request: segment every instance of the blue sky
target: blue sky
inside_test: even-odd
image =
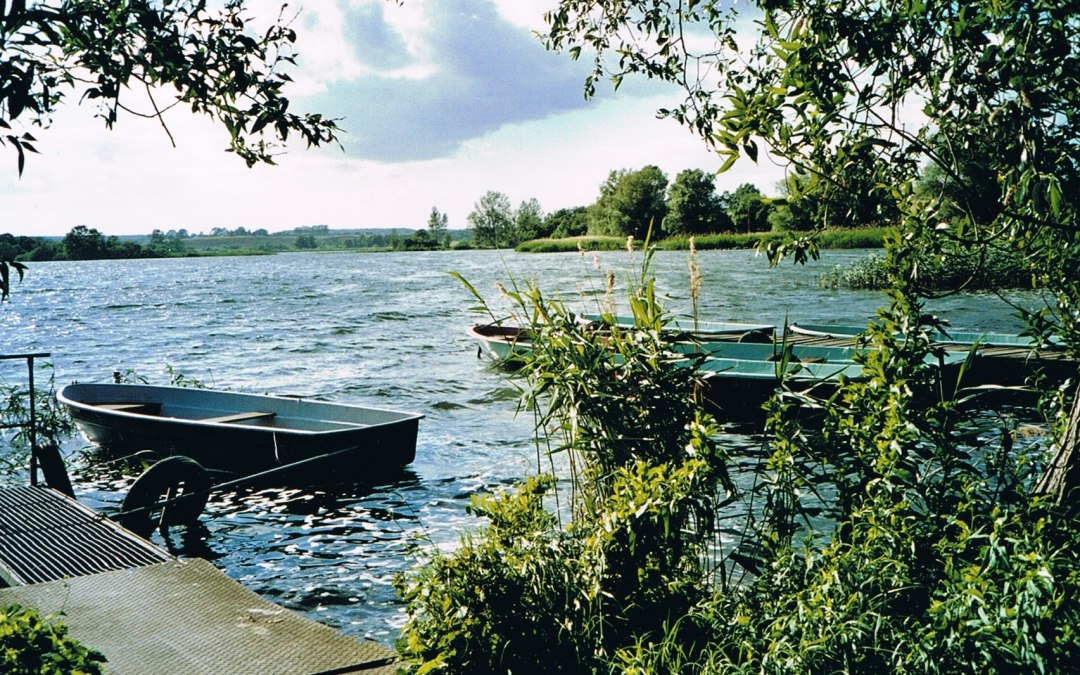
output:
[[[597,97],[587,102],[581,92],[589,64],[545,51],[533,31],[543,29],[542,15],[554,0],[408,0],[402,5],[384,0],[319,0],[300,7],[295,23],[300,57],[290,94],[294,109],[341,117],[343,148],[289,149],[276,166],[250,168],[223,150],[228,142],[224,131],[177,108],[166,119],[178,147],[172,147],[157,121],[128,116],[107,132],[90,107],[70,104],[56,115],[51,129],[35,132],[42,155],[31,156],[20,180],[11,153],[0,153],[0,232],[57,236],[82,223],[108,234],[146,233],[156,228],[204,231],[217,227],[279,230],[322,223],[332,228],[423,227],[433,206],[448,214],[450,227],[463,228],[475,202],[489,189],[506,193],[514,204],[536,197],[545,211],[592,203],[609,171],[656,164],[672,178],[683,168],[717,169],[721,163],[692,135],[673,121],[655,119],[655,109],[676,103],[679,92],[645,81],[627,81],[617,94],[602,86]],[[716,182],[721,191],[749,181],[770,194],[782,171],[765,160],[758,166],[743,160]],[[254,0],[248,4],[255,16],[274,17],[280,1]]]

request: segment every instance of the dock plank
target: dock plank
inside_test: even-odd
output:
[[[0,590],[0,606],[15,603],[33,608],[45,615],[61,615],[72,636],[106,655],[106,672],[121,674],[188,673],[223,674],[363,673],[369,675],[391,675],[397,668],[396,652],[374,642],[357,640],[260,598],[203,560],[192,559]]]

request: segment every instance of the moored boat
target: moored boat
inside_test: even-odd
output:
[[[478,355],[486,354],[497,362],[506,362],[515,356],[520,356],[527,353],[532,347],[532,337],[528,329],[512,325],[494,323],[490,324],[474,324],[467,329],[467,334],[479,342]]]
[[[57,400],[65,406],[86,438],[109,454],[118,455],[149,449],[165,455],[186,455],[208,468],[246,475],[296,466],[344,469],[353,473],[340,478],[362,478],[368,474],[402,467],[414,460],[418,425],[421,414],[277,396],[245,394],[205,389],[126,384],[70,384],[57,391]]]
[[[760,324],[672,318],[665,325],[665,329],[682,337],[704,340],[717,340],[751,342],[771,342],[777,326],[770,324]],[[586,322],[612,323],[621,328],[631,328],[635,326],[634,317],[591,314],[581,314],[580,319]]]
[[[744,421],[761,418],[765,402],[784,385],[791,391],[810,393],[819,398],[830,396],[843,380],[856,381],[864,378],[863,367],[852,359],[851,354],[854,350],[837,350],[833,358],[811,356],[811,352],[800,352],[799,348],[789,349],[786,359],[778,353],[774,357],[752,358],[746,348],[768,347],[764,345],[730,344],[701,354],[699,369],[708,388],[707,396],[720,419]],[[949,353],[939,357],[929,357],[928,362],[938,369],[943,392],[953,390],[966,355],[959,353]],[[742,356],[733,359],[737,352]]]
[[[969,348],[973,346],[998,347],[1019,347],[1033,349],[1039,346],[1030,336],[996,333],[946,329],[935,331],[931,336],[931,341],[946,347],[961,348]],[[812,324],[792,323],[787,326],[790,333],[810,337],[853,339],[866,331],[866,327],[822,324]]]

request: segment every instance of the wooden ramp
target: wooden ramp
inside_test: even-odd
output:
[[[76,639],[106,655],[108,673],[301,674],[360,673],[372,675],[389,675],[397,671],[396,652],[371,641],[359,641],[269,602],[248,590],[202,559],[178,560],[67,497],[44,487],[0,489],[0,568],[11,587],[0,589],[0,606],[18,604],[62,620]]]

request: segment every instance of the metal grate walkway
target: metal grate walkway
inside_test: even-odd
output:
[[[0,575],[13,587],[0,589],[0,607],[16,604],[34,608],[45,616],[60,616],[75,638],[105,654],[107,673],[138,675],[184,673],[293,675],[298,673],[388,675],[398,672],[397,653],[377,643],[357,640],[260,598],[203,560],[180,561],[66,496],[45,487],[0,488]]]
[[[171,556],[79,503],[45,487],[16,487],[0,489],[0,576],[10,586],[40,583],[156,564],[173,560]]]

